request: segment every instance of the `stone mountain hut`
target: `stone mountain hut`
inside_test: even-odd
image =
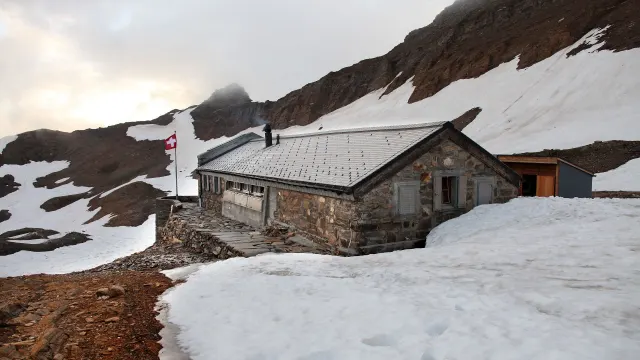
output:
[[[520,175],[522,179],[519,191],[519,195],[524,196],[531,196],[544,197],[557,196],[569,198],[592,198],[592,182],[594,174],[580,167],[558,157],[498,155],[499,159],[510,167]]]
[[[334,249],[346,254],[365,254],[411,248],[423,245],[428,232],[440,223],[460,215],[481,204],[502,203],[518,196],[520,178],[518,174],[454,127],[449,121],[419,125],[391,126],[320,132],[288,136],[277,136],[274,144],[270,126],[265,125],[265,138],[253,133],[245,134],[212,149],[198,157],[199,195],[201,206],[219,212],[224,216],[256,226],[271,224],[284,224],[316,241],[328,242]]]

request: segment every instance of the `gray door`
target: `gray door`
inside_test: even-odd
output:
[[[493,187],[491,182],[485,181],[479,181],[477,184],[477,205],[491,204],[493,196]]]

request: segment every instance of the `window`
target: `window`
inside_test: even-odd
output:
[[[206,191],[208,191],[208,176],[204,175],[202,175],[201,178],[202,188],[203,192]]]
[[[463,175],[458,175],[458,173],[462,174],[462,172],[453,170],[437,174],[433,177],[434,181],[433,188],[433,207],[435,211],[445,210],[449,210],[453,208],[466,208],[467,202],[467,189],[468,191],[467,177]]]
[[[250,191],[252,195],[259,196],[263,196],[264,194],[264,187],[253,185],[252,184]]]
[[[456,197],[457,199],[457,192],[458,178],[452,176],[442,177],[442,197],[441,197],[443,205],[447,205],[456,206],[457,204]]]
[[[413,182],[407,182],[403,183],[395,183],[395,206],[397,215],[413,215],[418,212],[420,205],[419,183]]]
[[[218,177],[214,177],[213,179],[214,189],[214,193],[218,194],[220,193],[219,184],[219,179]]]

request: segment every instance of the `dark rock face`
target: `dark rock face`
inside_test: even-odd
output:
[[[14,177],[8,174],[0,178],[0,198],[1,198],[13,192],[17,191],[20,185],[19,183],[16,183]]]
[[[11,213],[8,211],[10,210],[2,209],[4,210],[0,210],[0,223],[4,221],[9,220],[11,217]]]
[[[116,214],[110,219],[105,226],[137,226],[142,225],[155,210],[155,199],[167,195],[164,191],[159,190],[148,184],[143,182],[134,182],[115,191],[102,198],[96,197],[89,202],[89,212],[101,208],[87,223],[93,222],[111,214]]]
[[[597,141],[592,144],[576,148],[561,150],[547,150],[531,153],[516,154],[519,155],[544,156],[559,157],[583,168],[594,173],[599,173],[609,171],[615,169],[629,161],[640,157],[640,141]]]
[[[64,246],[70,246],[79,244],[90,240],[90,237],[82,233],[72,232],[61,237],[49,240],[42,243],[23,243],[13,242],[6,238],[0,238],[0,256],[9,255],[21,251],[44,252],[51,251]],[[17,240],[19,238],[11,238]],[[27,240],[23,238],[19,240]],[[53,230],[47,230],[50,232]]]
[[[87,193],[83,193],[79,194],[76,194],[58,197],[50,199],[43,203],[40,207],[47,212],[56,211],[73,203],[81,199],[88,197]]]
[[[482,109],[478,107],[471,109],[459,117],[451,121],[456,129],[461,131],[477,118],[477,117],[482,111]]]
[[[206,105],[212,108],[221,108],[245,104],[250,103],[251,99],[248,94],[243,87],[238,84],[233,83],[221,89],[216,90],[208,99],[203,102],[203,105]]]

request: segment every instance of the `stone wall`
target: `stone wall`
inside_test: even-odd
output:
[[[179,196],[177,200],[174,195],[173,197],[167,197],[157,198],[155,202],[156,228],[164,227],[170,216],[172,205],[176,209],[180,208],[183,202],[196,203],[198,200],[197,196]]]
[[[480,177],[493,179],[494,183],[493,203],[503,203],[517,196],[518,188],[497,175],[495,171],[449,140],[445,140],[431,149],[425,154],[390,178],[385,180],[356,201],[356,213],[357,221],[354,227],[357,232],[357,247],[366,253],[394,250],[413,247],[422,243],[430,230],[442,222],[460,215],[472,209],[475,203],[475,180]],[[434,211],[434,174],[452,170],[456,170],[466,177],[466,195],[465,202],[461,208],[444,209]],[[394,205],[394,183],[408,181],[420,181],[420,212],[411,216],[397,216]]]
[[[355,206],[353,201],[288,190],[277,189],[277,204],[275,214],[275,220],[292,226],[312,236],[328,240],[329,244],[334,248],[355,249],[353,239],[355,235],[350,226],[355,217]]]

